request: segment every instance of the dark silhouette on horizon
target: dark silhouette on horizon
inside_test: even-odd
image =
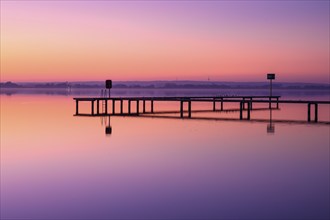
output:
[[[182,82],[174,81],[121,81],[112,83],[112,88],[117,89],[237,89],[249,89],[258,90],[269,89],[269,84],[265,82],[233,82],[199,81],[180,81]],[[93,89],[104,88],[104,82],[98,82],[50,82],[44,83],[40,82],[28,83],[18,83],[10,82],[0,83],[0,88],[37,88],[41,89],[52,88],[65,89],[69,87],[73,89]],[[330,90],[330,84],[322,83],[297,83],[281,82],[273,83],[273,89],[280,90]]]

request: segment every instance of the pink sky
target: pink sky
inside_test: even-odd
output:
[[[228,1],[169,1],[141,2],[127,1],[123,2],[111,1],[1,1],[1,81],[54,81],[99,80],[109,79],[118,80],[204,80],[231,81],[264,81],[267,72],[276,72],[278,81],[319,82],[329,83],[329,1],[323,1],[249,1],[245,2],[239,1],[232,2]]]

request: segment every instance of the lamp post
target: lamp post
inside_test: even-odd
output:
[[[270,100],[269,104],[269,108],[271,108],[272,93],[272,80],[275,80],[275,73],[268,73],[267,75],[267,79],[270,80],[270,93],[269,102]]]

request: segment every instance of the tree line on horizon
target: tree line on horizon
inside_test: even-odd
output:
[[[269,83],[237,83],[233,84],[229,83],[216,83],[212,82],[206,83],[184,83],[166,82],[161,84],[155,83],[154,84],[150,83],[147,84],[143,83],[139,83],[128,84],[122,83],[113,83],[113,88],[116,89],[269,89]],[[40,88],[47,89],[45,88],[63,89],[72,88],[83,89],[104,88],[104,83],[70,83],[66,82],[34,83],[14,83],[9,81],[4,83],[0,83],[0,88],[33,88],[37,89]],[[273,83],[273,89],[291,89],[330,90],[330,84],[294,83],[296,84],[284,83]]]

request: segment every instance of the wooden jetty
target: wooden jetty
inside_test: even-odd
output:
[[[179,112],[181,118],[184,118],[184,113],[187,112],[187,118],[192,118],[192,102],[208,103],[212,103],[213,105],[212,111],[224,111],[224,103],[238,103],[239,106],[238,111],[240,112],[239,117],[240,120],[251,120],[251,111],[254,110],[253,104],[260,103],[267,103],[269,109],[279,109],[279,104],[283,103],[290,104],[302,104],[307,105],[307,121],[309,122],[313,121],[318,123],[318,106],[326,104],[329,105],[330,101],[322,101],[284,100],[280,100],[280,96],[191,96],[187,97],[81,97],[73,98],[76,103],[76,112],[75,116],[91,116],[114,115],[136,116],[142,114],[155,114],[154,107],[154,102],[178,102],[180,107]],[[79,102],[86,102],[90,103],[90,113],[79,113]],[[120,111],[116,113],[116,105],[118,102],[120,106]],[[124,111],[124,102],[127,102],[127,111]],[[136,110],[132,109],[132,105],[133,101],[136,105]],[[314,117],[312,120],[312,109],[314,109]],[[147,109],[147,104],[150,103],[149,111]],[[221,104],[219,109],[216,108],[217,104]],[[112,104],[110,113],[109,102]],[[140,110],[140,103],[142,103],[142,110]],[[246,117],[242,114],[246,111]],[[187,109],[183,108],[186,104]],[[96,110],[95,107],[95,102],[96,104]]]

